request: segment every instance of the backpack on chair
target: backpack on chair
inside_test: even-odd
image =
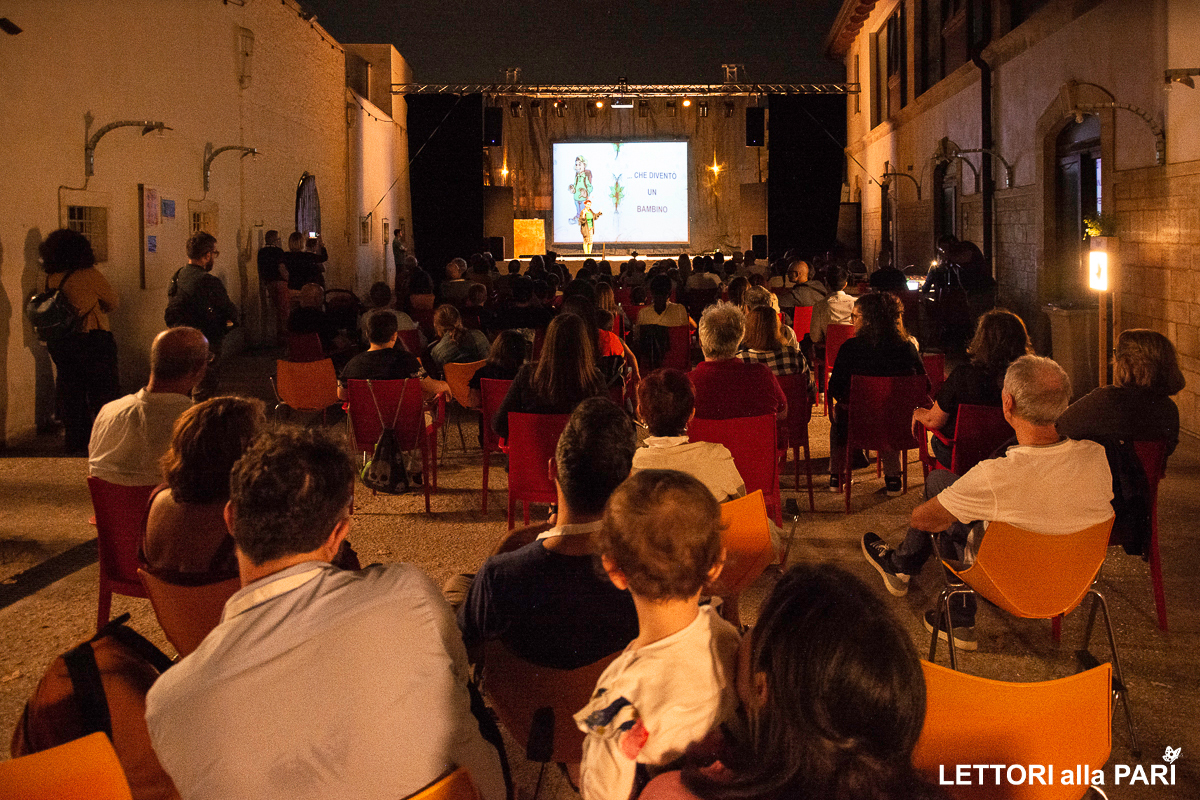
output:
[[[404,394],[407,388],[407,379],[403,382],[400,396],[392,423],[390,427],[384,421],[373,387],[373,382],[367,379],[367,384],[379,418],[381,432],[375,444],[372,456],[361,472],[361,478],[364,485],[376,492],[395,494],[407,492],[410,488],[410,482],[403,451],[399,447],[395,433],[395,427],[403,404]]]

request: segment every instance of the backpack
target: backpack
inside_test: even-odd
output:
[[[189,292],[180,291],[179,280],[182,267],[172,277],[168,290],[168,304],[164,313],[165,324],[169,327],[189,326],[199,329],[211,342],[225,331],[225,320],[211,304],[204,302],[197,297],[196,286]]]
[[[384,421],[373,387],[373,382],[369,379],[367,383],[381,426],[381,432],[375,444],[372,459],[362,468],[361,477],[363,484],[374,491],[392,494],[400,494],[409,490],[410,482],[403,452],[400,448],[395,433],[395,427],[403,404],[404,394],[407,388],[407,379],[403,383],[394,418],[390,427]]]
[[[72,648],[51,663],[24,709],[13,734],[10,750],[14,757],[39,752],[95,732],[104,732],[111,740],[136,800],[165,800],[179,797],[152,750],[145,718],[145,695],[156,678],[172,664],[170,659],[145,638],[123,624],[130,618],[127,613],[106,624],[94,637]]]
[[[66,272],[56,289],[51,290],[48,285],[48,275],[45,290],[30,297],[26,304],[26,314],[40,341],[47,343],[62,341],[77,331],[82,317],[69,300],[63,290],[65,283],[76,270],[72,269]]]

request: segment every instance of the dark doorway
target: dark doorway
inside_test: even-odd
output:
[[[1080,122],[1071,122],[1056,139],[1056,232],[1055,263],[1049,288],[1054,298],[1066,302],[1079,302],[1088,298],[1085,269],[1081,261],[1081,253],[1084,246],[1085,219],[1099,216],[1102,202],[1100,132],[1099,117],[1086,114]]]
[[[321,222],[320,203],[315,176],[305,172],[299,181],[296,192],[295,215],[296,230],[306,235],[314,233],[321,234]]]

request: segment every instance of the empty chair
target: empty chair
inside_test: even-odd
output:
[[[466,769],[458,768],[421,791],[409,796],[408,800],[479,800],[480,796]]]
[[[795,306],[793,313],[793,329],[798,340],[810,333],[813,310],[813,306]]]
[[[784,450],[790,448],[795,464],[795,490],[800,491],[800,451],[803,450],[804,462],[810,506],[810,511],[815,511],[815,505],[810,456],[808,428],[812,412],[812,406],[808,390],[808,376],[804,374],[775,376],[787,399],[788,416],[785,422],[788,438]]]
[[[146,599],[147,594],[139,579],[137,554],[145,522],[147,505],[153,486],[126,486],[115,484],[93,476],[87,479],[95,514],[98,538],[100,576],[97,627],[97,631],[109,620],[112,593]]]
[[[419,378],[400,380],[369,381],[365,380],[350,380],[345,384],[349,418],[356,448],[364,454],[372,453],[383,427],[380,417],[389,424],[394,419],[396,441],[401,450],[410,451],[419,449],[421,453],[425,510],[429,513],[431,489],[436,489],[436,423],[427,423],[425,419],[424,402]]]
[[[724,445],[731,453],[737,470],[744,480],[747,494],[762,489],[769,516],[782,526],[782,517],[776,437],[776,420],[772,414],[753,417],[738,417],[720,420],[694,418],[687,429],[690,440],[714,442]]]
[[[512,383],[512,380],[481,379],[480,383],[481,391],[482,461],[482,483],[481,512],[486,515],[487,511],[490,458],[491,453],[502,449],[501,440],[495,431],[492,422]]]
[[[828,391],[828,380],[833,371],[839,349],[844,342],[855,336],[855,327],[851,324],[831,324],[826,327],[825,342],[824,365],[823,370],[826,390],[825,395],[825,411],[828,416],[831,406],[831,401]]]
[[[706,593],[721,597],[723,601],[721,615],[735,625],[739,625],[738,600],[741,592],[755,581],[777,557],[771,538],[765,502],[761,489],[721,504],[721,518],[725,527],[720,538],[726,551],[724,566],[718,579],[705,589]]]
[[[100,731],[53,748],[0,763],[0,796],[10,800],[133,800],[129,786],[108,736]]]
[[[449,386],[452,398],[464,409],[470,409],[468,384],[472,377],[486,362],[485,360],[466,363],[445,363],[444,368],[444,379]],[[456,422],[464,452],[466,451],[465,441],[460,420]],[[445,429],[443,426],[443,444],[444,448]]]
[[[847,434],[845,444],[846,454],[841,482],[845,497],[845,510],[849,514],[851,502],[852,453],[855,449],[900,451],[903,491],[907,492],[907,450],[920,448],[913,436],[911,425],[912,408],[928,403],[926,376],[922,375],[883,377],[852,375],[848,406]]]
[[[999,407],[964,404],[958,406],[955,425],[955,434],[953,438],[949,438],[934,430],[931,434],[952,449],[951,464],[941,465],[928,450],[924,435],[919,438],[923,468],[926,476],[931,469],[941,467],[961,476],[981,461],[988,458],[1007,441],[1014,436],[1014,431],[1004,417],[1003,410]]]
[[[926,684],[926,711],[923,729],[913,754],[913,765],[933,782],[942,784],[954,800],[1077,800],[1089,792],[1086,784],[1080,786],[1078,768],[1101,769],[1111,754],[1111,665],[1105,664],[1063,679],[1031,683],[1011,683],[972,676],[922,661]],[[954,784],[958,764],[1022,765],[1023,770],[1034,764],[1054,770],[1053,780],[1045,776],[1045,784],[1028,777],[1023,783],[1009,782],[1007,770],[1002,771],[999,785],[995,785],[995,770],[971,771],[971,785]],[[1064,783],[1062,773],[1067,770],[1076,773],[1071,784]]]
[[[509,464],[508,487],[508,528],[514,528],[516,501],[524,502],[524,523],[528,526],[530,519],[529,503],[553,503],[558,499],[549,464],[554,455],[558,440],[570,416],[566,414],[532,414],[508,412],[509,435],[507,441]]]
[[[939,389],[944,382],[946,377],[945,370],[945,355],[941,353],[923,353],[921,356],[924,366],[926,374],[930,382],[930,397],[936,397]]]
[[[296,411],[312,413],[321,412],[323,421],[328,408],[338,403],[337,378],[331,358],[323,358],[317,361],[299,362],[278,360],[276,377],[272,381],[277,400],[276,411],[277,416],[281,407],[286,406]]]
[[[138,575],[151,601],[155,614],[164,633],[181,658],[190,654],[220,621],[225,602],[241,588],[239,577],[216,583],[194,586],[186,586],[167,582],[139,568]]]

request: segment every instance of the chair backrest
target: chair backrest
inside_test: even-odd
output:
[[[813,306],[795,306],[793,314],[793,329],[797,338],[801,339],[811,331],[811,322],[813,311]]]
[[[830,324],[826,327],[825,338],[825,357],[826,371],[831,373],[836,361],[837,354],[842,344],[855,336],[855,327],[851,324]]]
[[[348,380],[346,386],[348,411],[356,448],[361,452],[372,452],[382,430],[379,418],[382,414],[384,423],[390,426],[395,418],[395,434],[398,445],[403,450],[413,450],[418,447],[424,426],[423,399],[419,378],[374,381],[358,380]],[[403,406],[397,409],[403,395]]]
[[[1104,664],[1067,678],[1035,683],[1014,683],[985,679],[922,661],[926,684],[926,711],[923,729],[913,754],[913,765],[934,783],[941,783],[954,800],[1076,800],[1088,792],[1080,783],[1077,765],[1089,765],[1089,769],[1102,769],[1111,753],[1111,664]],[[997,787],[995,770],[970,770],[971,785],[954,784],[958,764],[1005,764]],[[1027,775],[1019,784],[1020,772],[1007,772],[1008,765],[1021,765],[1025,771],[1035,764],[1054,770],[1053,781],[1045,775],[1045,785]],[[1063,773],[1069,770],[1075,775],[1071,784],[1063,783]]]
[[[849,397],[848,426],[848,446],[874,450],[902,450],[918,449],[919,445],[912,435],[911,424],[913,408],[927,404],[927,379],[924,375],[883,377],[852,375]]]
[[[420,332],[416,329],[405,329],[398,331],[398,338],[406,350],[415,356],[420,356],[423,349],[421,345]]]
[[[722,543],[726,550],[726,557],[722,571],[717,581],[707,588],[713,595],[726,596],[736,595],[755,581],[776,557],[770,536],[769,521],[762,491],[757,490],[745,496],[727,501],[721,505],[721,515],[725,528],[722,534]]]
[[[468,772],[465,768],[458,768],[419,792],[409,796],[408,800],[480,800],[480,794],[472,781]]]
[[[1105,561],[1113,517],[1106,521],[1070,534],[1053,535],[1036,533],[1002,522],[990,523],[972,565],[957,574],[980,595],[1013,615],[1024,618],[1050,618],[1070,612],[1083,600]]]
[[[941,353],[923,353],[921,357],[924,365],[925,371],[931,385],[930,392],[931,397],[935,397],[945,380],[945,355]]]
[[[483,446],[485,450],[493,451],[498,449],[500,440],[493,427],[493,420],[513,381],[509,380],[485,379],[480,380],[482,405],[481,403],[483,434]]]
[[[742,417],[719,420],[694,418],[688,428],[689,438],[694,441],[704,441],[720,443],[730,451],[737,469],[744,481],[748,494],[761,489],[767,498],[778,497],[778,465],[776,439],[776,421],[774,415],[763,415],[754,417]]]
[[[138,560],[137,555],[146,520],[148,500],[155,486],[127,486],[111,483],[100,478],[92,476],[87,478],[96,518],[100,568],[104,577],[122,582],[138,583]]]
[[[669,348],[663,359],[661,366],[665,368],[672,368],[686,373],[691,369],[690,356],[690,326],[686,325],[668,326],[667,330],[669,338]]]
[[[287,355],[289,361],[299,362],[318,361],[326,357],[319,335],[315,333],[289,333],[287,337]]]
[[[549,476],[549,461],[554,456],[558,440],[569,419],[568,414],[531,414],[509,411],[508,420],[509,427],[508,446],[509,468],[508,480],[510,497],[533,502],[556,502],[557,495],[554,483]]]
[[[808,425],[811,419],[812,409],[811,400],[808,393],[808,376],[804,374],[775,376],[786,398],[788,413],[786,424],[789,440],[786,444],[797,446],[805,440]]]
[[[1002,408],[969,404],[960,404],[956,415],[954,442],[950,467],[953,474],[962,475],[978,463],[990,457],[994,452],[1014,435],[1013,429],[1005,419]]]
[[[226,601],[241,588],[240,579],[235,577],[221,582],[196,586],[186,586],[169,583],[139,568],[138,575],[149,596],[156,616],[164,633],[181,658],[190,654],[219,622]]]
[[[132,800],[130,788],[109,738],[102,732],[97,732],[53,748],[0,763],[0,796],[9,800]]]
[[[477,370],[486,363],[485,359],[473,362],[465,363],[447,363],[443,365],[445,382],[449,385],[452,397],[461,406],[465,408],[469,407],[469,382]]]
[[[1134,441],[1133,445],[1147,478],[1151,492],[1151,501],[1153,505],[1157,498],[1158,485],[1165,473],[1165,466],[1167,458],[1167,442],[1159,440],[1160,441]]]
[[[484,689],[501,722],[521,746],[526,748],[530,759],[572,764],[581,762],[584,735],[574,723],[573,714],[587,704],[602,672],[615,657],[615,653],[592,664],[572,670],[562,670],[538,666],[519,658],[497,639],[486,643],[484,650]]]
[[[332,360],[327,357],[317,361],[300,362],[277,360],[276,389],[279,400],[293,409],[307,411],[315,411],[325,409],[339,401],[337,393],[337,379]]]

